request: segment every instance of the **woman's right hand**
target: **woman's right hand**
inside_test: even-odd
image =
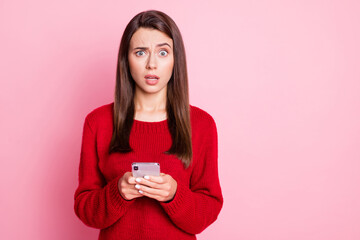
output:
[[[142,197],[143,195],[139,193],[137,189],[135,187],[136,183],[135,179],[132,175],[132,172],[127,172],[119,179],[118,184],[118,188],[121,195],[125,200],[131,200],[138,197]]]

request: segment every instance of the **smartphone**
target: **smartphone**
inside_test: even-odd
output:
[[[144,177],[145,175],[152,176],[159,176],[160,174],[160,164],[155,162],[133,162],[132,165],[132,173],[135,178],[140,177]]]

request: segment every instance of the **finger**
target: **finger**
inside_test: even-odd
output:
[[[144,196],[155,199],[159,201],[160,201],[160,198],[162,198],[157,195],[152,194],[145,192],[144,193],[141,189],[140,191],[143,196]]]
[[[158,186],[160,185],[156,183],[149,180],[147,180],[143,178],[136,178],[136,184],[138,184],[146,186],[153,188],[161,188],[161,186]]]
[[[134,185],[132,184],[136,184],[135,177],[130,176],[127,181],[128,183]]]
[[[121,193],[120,193],[123,198],[127,200],[131,200],[131,199],[140,197],[143,195],[141,194],[140,194],[138,190],[134,189],[126,189],[126,190]]]
[[[126,172],[122,177],[122,181],[126,182],[128,184],[135,184],[135,178],[133,177],[131,172]]]
[[[166,174],[159,176],[146,176],[144,177],[145,179],[150,181],[153,182],[160,184],[163,184],[165,182],[166,178]]]
[[[134,186],[136,185],[134,185],[130,187],[122,190],[123,194],[127,194],[126,195],[130,194],[135,195],[139,195],[138,188],[137,190]]]
[[[135,187],[137,189],[141,189],[142,187],[147,188],[158,190],[165,192],[167,192],[166,193],[171,191],[171,185],[170,183],[158,184],[151,182],[147,182],[143,181],[141,182],[136,184]],[[165,195],[167,194],[162,194]]]
[[[137,185],[139,184],[135,185],[135,188],[139,190],[140,191],[142,191],[139,193],[146,193],[154,195],[161,196],[161,197],[166,196],[166,192],[163,190],[153,188],[142,185]]]

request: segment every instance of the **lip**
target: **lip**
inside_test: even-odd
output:
[[[156,75],[153,75],[149,74],[145,76],[146,80],[148,78],[154,78],[158,79],[160,78]]]
[[[149,85],[156,85],[159,81],[159,80],[155,78],[155,79],[148,78],[144,78],[146,79],[146,83]]]

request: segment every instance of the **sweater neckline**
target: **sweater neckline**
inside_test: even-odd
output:
[[[145,133],[159,133],[168,131],[168,119],[162,120],[163,121],[150,122],[142,121],[134,119],[133,120],[133,124],[132,128],[134,132]]]
[[[144,121],[133,119],[134,121],[135,123],[135,121],[141,123],[153,123],[154,124],[163,122],[167,121],[167,119],[159,121],[149,122],[151,121]]]

